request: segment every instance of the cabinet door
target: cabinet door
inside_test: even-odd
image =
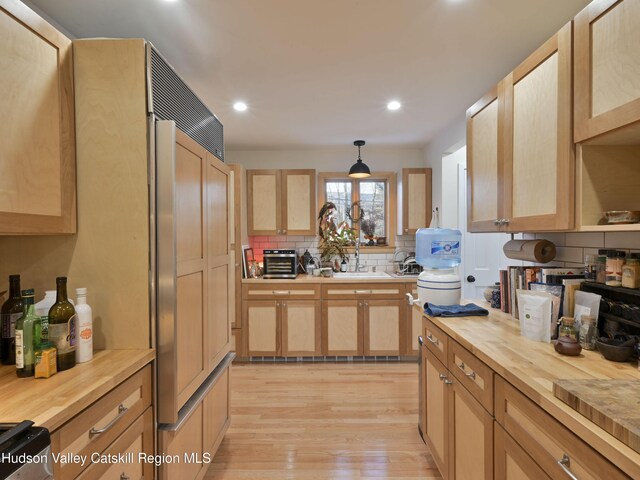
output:
[[[230,372],[230,368],[228,365],[219,375],[210,391],[203,400],[204,417],[203,446],[203,452],[210,455],[213,458],[227,430],[230,423],[230,385],[229,380]]]
[[[329,300],[323,302],[322,313],[322,354],[332,356],[336,355],[343,356],[354,356],[363,355],[363,316],[362,312],[363,306],[363,301],[359,300]]]
[[[493,480],[493,418],[481,405],[456,379],[449,386],[449,395],[448,424],[450,428],[448,441],[449,453],[449,475],[456,480]]]
[[[167,456],[177,455],[181,462],[173,463],[163,463],[159,468],[159,480],[165,480],[182,479],[189,480],[201,478],[202,470],[208,466],[200,462],[191,462],[185,461],[185,453],[196,455],[201,459],[203,452],[204,430],[204,411],[202,403],[198,403],[176,430],[159,430],[158,435],[159,452]]]
[[[412,235],[416,233],[417,229],[428,227],[430,223],[432,214],[432,169],[427,168],[402,169],[402,235]]]
[[[364,355],[370,356],[381,355],[399,355],[400,351],[400,327],[405,304],[403,300],[365,300],[363,312],[364,316],[363,322],[364,338]]]
[[[282,356],[321,356],[321,302],[312,300],[289,300],[281,302]]]
[[[636,0],[595,0],[575,17],[575,49],[574,106],[575,110],[574,141],[579,142],[633,123],[640,120],[640,38],[640,3]]]
[[[243,305],[244,330],[247,336],[248,352],[248,356],[275,356],[280,355],[280,334],[279,319],[280,301],[246,301]]]
[[[282,234],[291,235],[316,235],[316,170],[284,170],[281,172],[282,192]]]
[[[176,356],[177,393],[178,401],[176,413],[193,394],[208,374],[207,348],[208,332],[208,320],[207,307],[209,278],[207,264],[206,224],[207,218],[205,180],[207,173],[207,153],[205,149],[181,131],[176,130],[175,159],[175,221],[177,278],[176,283]]]
[[[447,400],[448,390],[444,380],[450,381],[447,377],[448,372],[442,363],[434,357],[432,353],[425,349],[426,353],[423,359],[426,414],[425,418],[426,426],[424,430],[425,440],[431,452],[433,458],[443,478],[449,478],[447,460],[448,438],[450,431],[450,425],[448,421],[448,404]]]
[[[504,155],[502,142],[504,138],[499,132],[502,126],[502,118],[504,82],[501,83],[467,110],[467,199],[468,231],[473,232],[483,232],[498,231],[501,225],[499,220],[503,218],[503,209],[502,202],[503,194],[502,175]]]
[[[506,84],[507,111],[504,132],[506,138],[505,175],[504,191],[506,231],[539,231],[572,229],[574,221],[574,186],[575,170],[571,124],[572,23],[568,24],[529,57],[508,76]]]
[[[247,170],[248,218],[248,235],[278,235],[282,234],[281,207],[281,176],[279,170]]]
[[[230,232],[229,212],[230,196],[229,191],[230,181],[230,169],[213,155],[208,153],[207,158],[206,185],[206,211],[208,255],[207,259],[208,267],[207,332],[206,354],[207,368],[210,373],[230,349],[231,322],[234,315],[235,303],[235,276],[234,252],[232,252],[229,240]]]
[[[494,422],[494,431],[495,441],[494,445],[495,477],[496,480],[550,480],[550,478],[513,439],[504,430],[497,422]]]
[[[3,120],[0,139],[0,234],[56,234],[76,232],[75,140],[73,74],[71,41],[43,20],[28,7],[17,1],[1,0],[0,5],[0,57],[3,61],[0,89],[4,97],[0,105],[0,116]]]
[[[422,310],[417,308],[412,304],[405,305],[404,332],[401,331],[402,341],[404,344],[404,354],[409,355],[420,355],[419,351],[418,336],[422,335]],[[414,299],[418,298],[417,286],[414,282],[410,284],[406,284],[406,293],[411,293]],[[425,343],[428,340],[424,339]]]

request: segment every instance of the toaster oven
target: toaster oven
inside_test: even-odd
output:
[[[297,255],[294,249],[270,249],[264,250],[263,261],[263,278],[267,279],[272,278],[289,278],[294,279],[297,275]]]

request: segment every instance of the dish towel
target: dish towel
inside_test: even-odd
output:
[[[430,316],[437,317],[437,316],[446,317],[478,316],[487,316],[489,312],[485,309],[472,303],[464,305],[446,305],[442,306],[428,303],[425,303],[425,313]]]

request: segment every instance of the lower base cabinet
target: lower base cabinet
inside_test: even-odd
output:
[[[450,428],[447,422],[448,416],[447,385],[442,381],[446,378],[447,370],[443,364],[439,361],[427,350],[426,345],[423,345],[423,365],[425,405],[426,411],[424,417],[425,425],[423,430],[426,443],[441,474],[444,479],[449,479],[447,458],[448,446],[448,439]]]
[[[495,422],[494,439],[494,446],[495,478],[505,480],[552,480],[529,456],[517,442],[499,425]]]
[[[183,408],[180,413],[180,420],[174,425],[159,429],[159,453],[166,461],[159,467],[159,479],[164,480],[198,480],[204,477],[208,469],[209,464],[218,448],[230,423],[230,404],[229,375],[230,361],[225,364],[219,371],[215,371],[210,378]]]

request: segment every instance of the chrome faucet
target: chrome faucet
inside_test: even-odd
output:
[[[355,273],[359,272],[359,264],[360,260],[359,258],[360,244],[360,240],[358,236],[355,241],[355,261],[356,259],[355,268]]]

